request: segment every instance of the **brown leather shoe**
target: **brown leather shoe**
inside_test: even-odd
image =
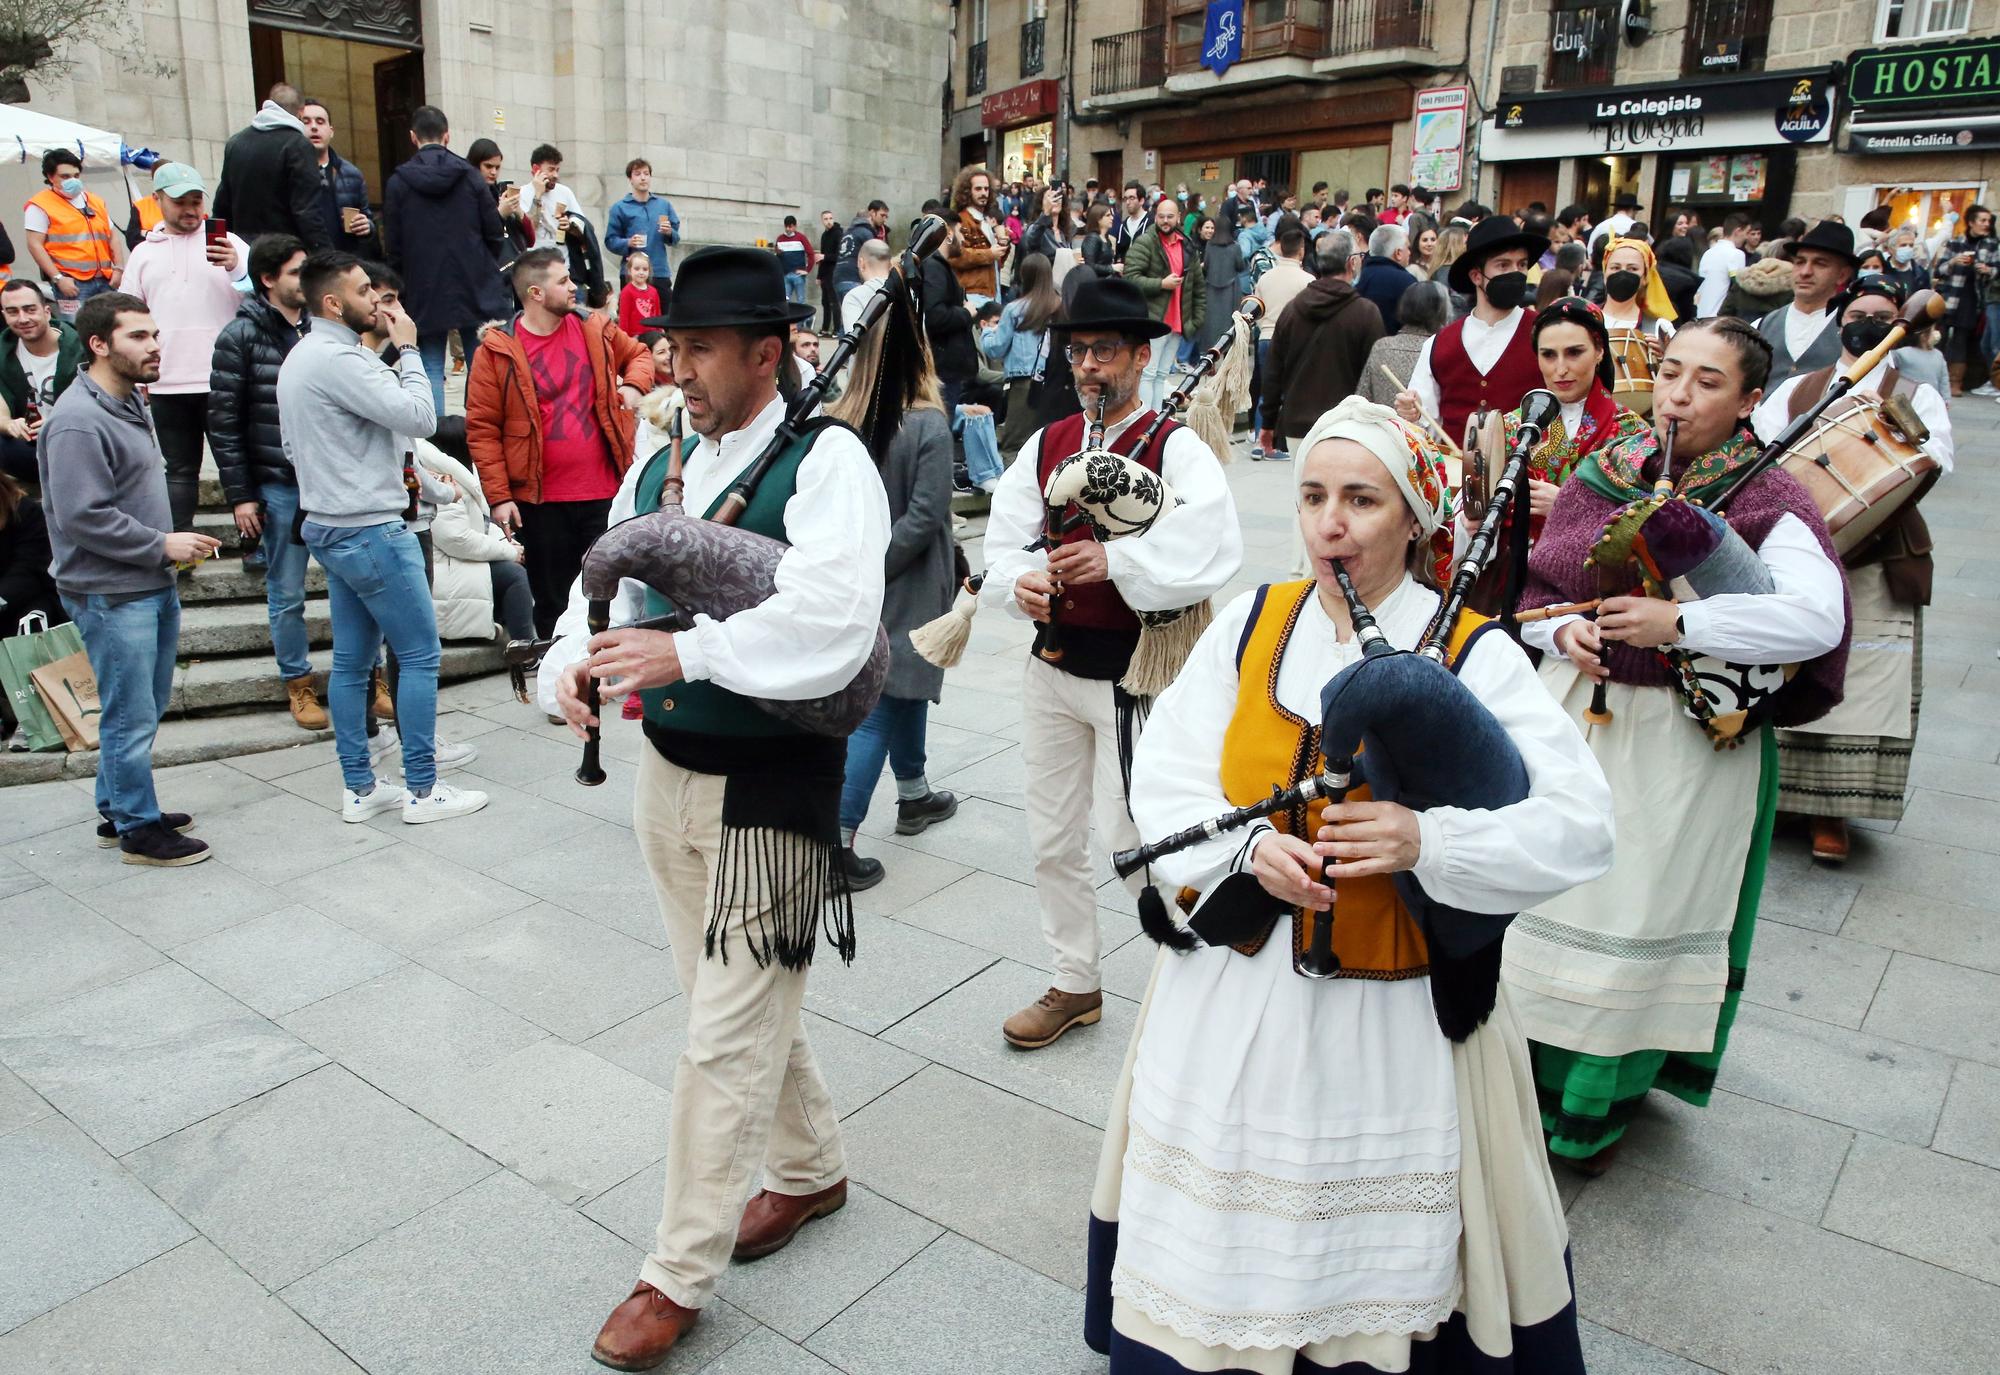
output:
[[[806,1222],[835,1212],[844,1206],[847,1198],[847,1182],[843,1179],[825,1189],[808,1195],[794,1196],[761,1189],[745,1206],[733,1255],[736,1260],[752,1260],[773,1254],[787,1245]]]
[[[1809,819],[1812,843],[1812,854],[1815,859],[1833,863],[1843,862],[1849,857],[1851,844],[1848,826],[1844,818],[1814,816]]]
[[[700,1312],[679,1306],[650,1284],[639,1282],[629,1297],[609,1314],[591,1351],[594,1361],[611,1368],[624,1371],[647,1371],[664,1361],[675,1343],[695,1325]]]
[[[1048,1046],[1074,1026],[1097,1024],[1101,1020],[1102,991],[1079,994],[1067,993],[1053,987],[1035,1003],[1011,1016],[1003,1025],[1003,1036],[1016,1048],[1033,1049]]]

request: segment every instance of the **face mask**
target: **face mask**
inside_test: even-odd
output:
[[[1500,274],[1487,279],[1484,290],[1488,303],[1499,310],[1512,310],[1526,298],[1528,284],[1526,274],[1518,271]]]
[[[1641,283],[1641,274],[1628,270],[1621,270],[1609,274],[1606,281],[1606,291],[1611,300],[1622,303],[1632,300],[1638,293]]]
[[[82,193],[84,189],[84,184],[80,178],[70,177],[62,181],[59,188],[64,195],[72,199]]]
[[[1861,318],[1844,324],[1841,328],[1840,337],[1843,349],[1851,355],[1858,358],[1879,345],[1888,335],[1892,326],[1892,321],[1873,318]]]
[[[1898,246],[1895,250],[1895,256],[1899,264],[1908,264],[1914,259],[1914,249],[1910,246]]]

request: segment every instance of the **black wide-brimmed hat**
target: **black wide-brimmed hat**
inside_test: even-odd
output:
[[[1855,250],[1854,233],[1848,226],[1827,219],[1823,219],[1813,225],[1802,235],[1786,243],[1781,250],[1781,258],[1790,262],[1800,249],[1812,248],[1842,259],[1852,269],[1858,268],[1859,258]]]
[[[1636,210],[1644,208],[1632,192],[1623,192],[1618,195],[1614,201],[1613,210]]]
[[[775,254],[749,247],[710,246],[685,257],[674,277],[672,298],[662,324],[668,330],[750,326],[779,326],[811,319],[816,312],[810,305],[788,303],[784,297],[783,268]]]
[[[1084,280],[1070,302],[1066,318],[1051,323],[1050,328],[1056,332],[1087,331],[1116,331],[1129,336],[1150,340],[1173,332],[1163,321],[1151,318],[1143,295],[1137,285],[1118,277],[1102,278],[1091,277]]]
[[[1549,249],[1549,238],[1519,228],[1509,216],[1495,215],[1482,219],[1470,229],[1464,251],[1449,267],[1449,287],[1460,293],[1472,293],[1475,289],[1469,274],[1474,270],[1484,270],[1485,263],[1494,255],[1516,248],[1526,248],[1531,259],[1537,259]]]

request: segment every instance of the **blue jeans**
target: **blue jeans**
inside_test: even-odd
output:
[[[432,392],[435,416],[441,419],[446,413],[444,381],[448,364],[448,336],[451,331],[446,330],[433,333],[419,334],[418,348]],[[470,369],[474,330],[468,327],[460,330],[462,346],[466,351],[468,374]]]
[[[804,273],[787,273],[783,278],[785,299],[788,303],[801,304],[806,302],[808,276]]]
[[[1253,407],[1251,423],[1251,442],[1254,446],[1259,443],[1258,435],[1264,427],[1262,407],[1263,388],[1259,388],[1257,403]],[[1255,366],[1261,378],[1265,373],[1271,341],[1261,337],[1256,344]]]
[[[1989,303],[1985,305],[1984,326],[1979,348],[1982,365],[1982,375],[1976,379],[1968,379],[1968,386],[1976,386],[1989,382],[1996,354],[2000,354],[2000,303]]]
[[[924,776],[926,765],[925,747],[928,700],[884,696],[849,738],[840,809],[840,824],[844,832],[852,832],[862,823],[886,756],[897,780],[912,780]]]
[[[395,698],[405,785],[415,792],[426,792],[435,781],[435,715],[440,649],[434,608],[417,537],[401,520],[362,528],[328,527],[308,519],[302,528],[307,545],[326,571],[334,642],[333,665],[328,688],[328,703],[336,738],[337,753],[346,785],[359,792],[373,784],[366,730],[368,680],[385,636],[400,666]]]
[[[282,677],[289,680],[310,674],[308,634],[304,614],[308,548],[292,539],[292,529],[299,510],[299,497],[296,485],[269,482],[258,487],[258,497],[263,507],[264,524],[260,547],[266,561],[267,612],[276,661]]]
[[[152,778],[152,753],[159,722],[168,706],[174,678],[181,605],[175,588],[171,586],[127,600],[114,601],[101,594],[62,595],[62,600],[83,639],[97,687],[100,706],[100,754],[95,787],[95,803],[123,836],[161,818]]]
[[[967,416],[955,411],[955,422],[959,430],[969,479],[975,487],[997,479],[1006,471],[1000,452],[992,415]]]

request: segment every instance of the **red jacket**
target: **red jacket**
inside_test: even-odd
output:
[[[543,462],[540,408],[526,354],[514,332],[519,315],[512,322],[492,325],[482,332],[467,383],[466,440],[490,506],[510,501],[534,503],[541,501]],[[603,433],[613,463],[621,478],[632,462],[636,417],[622,405],[616,389],[623,383],[648,393],[654,382],[652,353],[598,312],[580,321],[594,389],[592,413]]]

